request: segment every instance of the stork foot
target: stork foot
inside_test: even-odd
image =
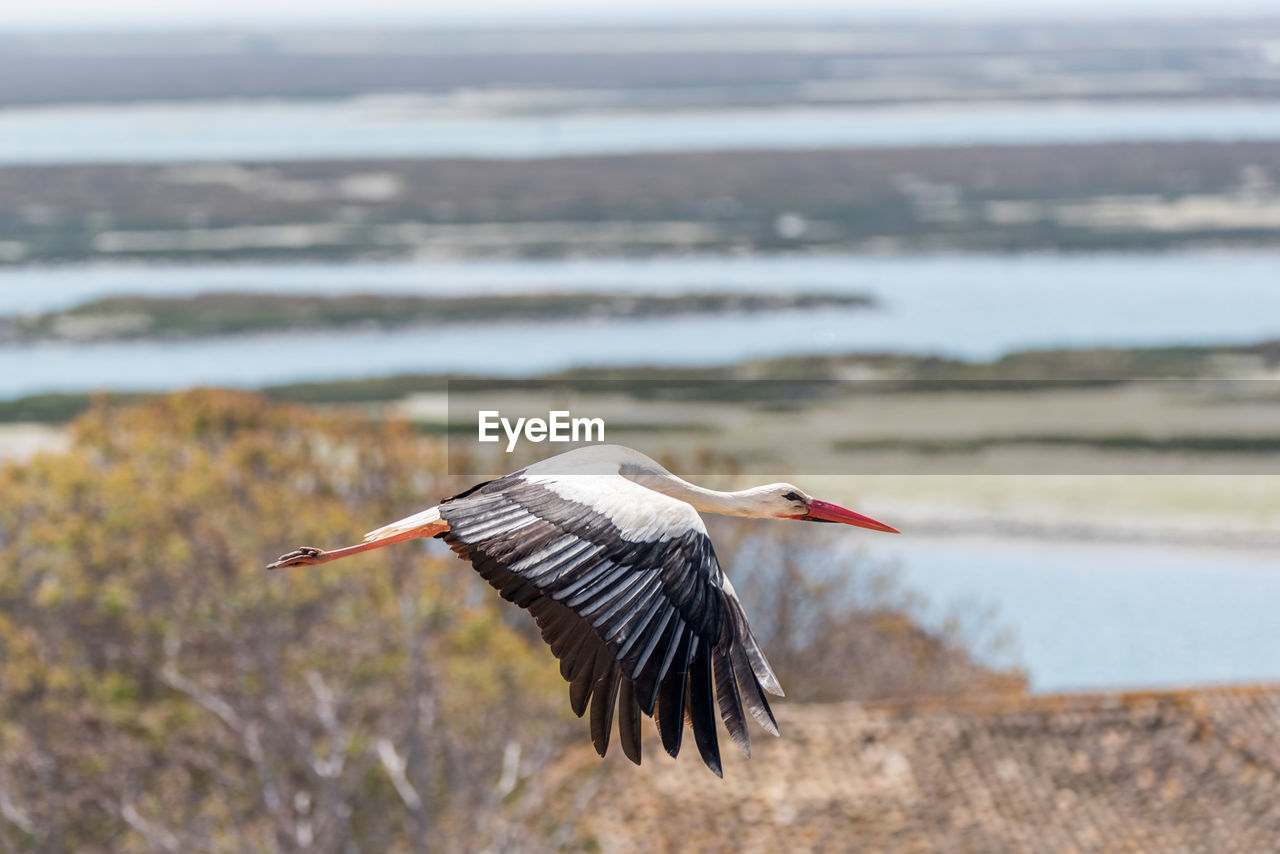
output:
[[[302,547],[281,556],[267,566],[267,570],[273,570],[297,566],[307,566],[322,562],[317,559],[322,556],[323,550],[313,547]]]

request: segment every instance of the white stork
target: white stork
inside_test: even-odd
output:
[[[743,705],[767,732],[779,734],[764,692],[782,696],[781,687],[751,631],[735,590],[721,569],[699,512],[842,523],[896,534],[896,529],[842,507],[814,499],[791,484],[777,483],[734,492],[707,490],[673,475],[645,454],[618,445],[596,445],[569,451],[500,478],[481,483],[430,508],[366,534],[364,543],[327,552],[306,546],[278,558],[268,569],[318,564],[417,537],[440,537],[508,600],[531,612],[568,682],[571,707],[579,717],[591,706],[590,733],[596,751],[606,755],[616,705],[623,753],[634,763],[641,762],[640,713],[654,718],[665,750],[674,758],[679,752],[686,715],[703,762],[718,775],[722,775],[715,720],[716,703],[731,738],[750,755]]]

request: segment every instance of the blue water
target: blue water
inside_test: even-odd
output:
[[[1134,141],[1280,140],[1280,103],[1219,101],[939,104],[855,107],[672,111],[601,111],[501,114],[462,110],[430,99],[384,96],[325,101],[232,101],[28,107],[0,109],[0,164],[41,164],[87,162],[169,162],[244,159],[293,160],[344,158],[458,157],[518,159],[582,155],[693,150],[794,149]]]
[[[413,372],[531,374],[584,365],[651,364],[673,365],[726,364],[749,358],[875,350],[984,359],[1031,347],[1253,342],[1280,337],[1280,253],[1201,253],[1088,256],[970,256],[882,259],[853,256],[674,258],[649,260],[469,262],[316,266],[20,269],[0,272],[0,314],[45,311],[109,293],[184,294],[212,291],[425,293],[440,294],[591,290],[679,293],[696,290],[813,291],[872,294],[881,304],[876,310],[836,309],[637,320],[576,321],[548,324],[474,324],[394,330],[307,331],[206,340],[44,344],[36,347],[0,347],[0,398],[53,390],[164,389],[211,383],[239,386]]]
[[[1280,553],[1129,544],[906,536],[872,546],[871,556],[899,560],[901,581],[930,599],[929,621],[940,624],[946,611],[996,606],[995,625],[1009,630],[1013,639],[1012,655],[1000,658],[1026,667],[1034,691],[1145,687],[1168,687],[1227,682],[1280,681],[1280,620],[1276,620],[1276,603],[1280,601]]]

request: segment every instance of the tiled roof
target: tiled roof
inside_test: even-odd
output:
[[[647,732],[645,765],[636,769],[616,755],[593,773],[594,754],[568,758],[557,775],[581,810],[579,830],[605,852],[702,851],[747,852],[1032,852],[1050,854],[1097,852],[1277,852],[1280,844],[1280,686],[1262,686],[1176,691],[953,699],[910,703],[781,705],[776,709],[783,737],[777,740],[756,730],[750,761],[724,740],[724,780],[709,774],[693,754],[672,762]],[[584,802],[583,786],[597,790]]]

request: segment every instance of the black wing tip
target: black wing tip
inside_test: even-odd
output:
[[[598,672],[593,691],[591,710],[590,730],[593,743],[599,756],[605,757],[610,743],[621,678],[620,668],[611,658],[597,658],[597,668],[602,668],[604,672]]]
[[[683,745],[684,723],[682,716],[678,724],[674,725],[664,725],[660,713],[657,719],[657,729],[664,751],[673,758],[677,758]]]
[[[711,740],[706,741],[706,735],[701,733],[695,727],[695,737],[701,758],[706,767],[710,770],[719,778],[723,779],[722,762],[717,738],[714,728],[709,735]]]
[[[618,704],[618,719],[619,739],[624,753],[628,759],[636,765],[641,765],[642,745],[639,711],[634,694],[634,685],[630,679],[624,678],[620,680]]]
[[[585,690],[579,688],[579,682],[570,682],[570,686],[568,686],[568,705],[576,716],[583,717],[591,701],[591,691],[590,684]]]

